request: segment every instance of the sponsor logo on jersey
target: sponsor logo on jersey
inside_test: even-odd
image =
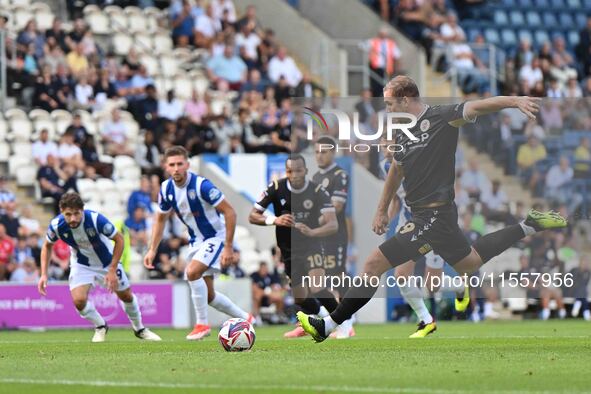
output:
[[[303,207],[308,210],[312,208],[314,204],[313,204],[312,200],[311,200],[308,199],[303,201]]]
[[[114,230],[114,226],[111,223],[107,223],[103,228],[103,233],[106,235],[110,235],[112,234]]]
[[[209,199],[212,201],[214,201],[221,197],[221,191],[216,188],[212,188],[209,192]]]

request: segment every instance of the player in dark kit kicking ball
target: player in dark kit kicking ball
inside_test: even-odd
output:
[[[395,138],[397,144],[402,144],[405,148],[396,154],[389,171],[372,226],[375,233],[383,235],[388,225],[388,205],[403,179],[406,192],[406,201],[413,215],[407,224],[370,254],[365,264],[364,273],[367,279],[362,286],[349,289],[336,310],[324,319],[318,319],[299,311],[298,317],[303,329],[318,342],[323,341],[337,325],[348,319],[371,299],[378,288],[370,285],[389,269],[416,259],[432,250],[455,268],[460,275],[473,273],[482,265],[508,248],[522,238],[542,230],[567,227],[567,221],[557,213],[551,211],[543,213],[531,209],[523,222],[483,236],[470,246],[459,227],[457,209],[454,203],[455,154],[460,126],[467,122],[474,122],[478,116],[499,111],[506,108],[516,108],[533,120],[539,109],[539,99],[527,97],[494,97],[457,104],[430,107],[422,102],[415,82],[407,76],[397,76],[384,87],[384,95],[387,111],[409,113],[416,116],[417,124],[408,130],[419,140],[414,141],[402,131],[397,130]]]
[[[345,211],[348,200],[349,186],[349,177],[346,171],[335,162],[335,148],[337,144],[336,140],[329,136],[322,136],[315,142],[315,158],[319,168],[312,178],[313,182],[323,187],[329,194],[335,209],[339,228],[337,233],[325,238],[323,243],[326,273],[328,277],[339,277],[343,282],[346,275],[347,252],[348,244],[348,235]],[[333,334],[336,339],[343,339],[351,337],[355,334],[351,319],[343,322]],[[347,289],[343,287],[332,290],[337,292],[339,296],[344,296]]]
[[[285,266],[285,272],[289,276],[296,304],[311,314],[319,314],[322,304],[330,313],[336,309],[337,301],[331,292],[322,287],[308,288],[308,284],[303,282],[303,275],[320,278],[325,275],[325,262],[322,246],[322,239],[337,232],[338,226],[335,210],[328,193],[320,186],[306,179],[307,170],[304,158],[300,155],[291,155],[286,161],[286,177],[270,184],[252,210],[249,216],[250,223],[257,225],[276,225],[276,236]],[[264,212],[269,205],[273,205],[275,215],[263,216]],[[286,337],[304,336],[305,332],[299,326],[292,335]]]

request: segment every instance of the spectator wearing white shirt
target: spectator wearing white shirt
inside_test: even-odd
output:
[[[214,38],[218,32],[222,30],[221,22],[213,16],[213,9],[211,4],[208,4],[205,9],[205,13],[198,16],[195,20],[195,46],[202,48],[210,48]]]
[[[290,87],[296,87],[302,79],[302,74],[292,58],[287,55],[287,51],[285,47],[281,46],[278,50],[277,55],[270,60],[268,73],[269,77],[273,83],[277,83],[282,75],[284,76],[287,82]]]
[[[225,11],[227,11],[228,17],[228,22],[232,23],[236,23],[236,13],[234,4],[232,0],[211,0],[212,13],[214,18],[218,20],[221,20]]]
[[[460,179],[460,183],[462,187],[467,191],[470,197],[478,199],[482,194],[488,192],[490,189],[490,184],[488,178],[484,174],[479,168],[478,162],[476,158],[470,158],[468,165],[468,169],[464,171]]]
[[[256,34],[254,30],[255,26],[254,22],[249,22],[243,26],[241,32],[236,35],[236,45],[240,51],[240,55],[244,61],[247,65],[249,69],[252,69],[256,64],[258,60],[258,46],[260,45],[261,41],[260,37]]]
[[[440,35],[442,40],[446,43],[462,42],[466,41],[466,36],[464,31],[461,26],[457,22],[457,15],[453,12],[449,12],[447,15],[447,21],[441,25],[440,30]]]
[[[531,64],[524,64],[521,68],[519,72],[519,81],[527,81],[527,86],[531,89],[535,86],[538,81],[543,81],[543,74],[541,69],[540,64],[539,58],[535,57],[532,60]]]
[[[111,114],[111,120],[104,125],[101,133],[106,152],[111,156],[124,155],[133,155],[132,150],[127,147],[128,133],[129,131],[126,124],[122,121],[119,109],[115,108]]]
[[[483,204],[483,213],[486,219],[496,221],[507,223],[511,219],[508,208],[508,198],[505,192],[501,188],[501,184],[499,180],[494,180],[491,187],[487,192],[483,193],[480,200]]]
[[[78,170],[84,170],[85,164],[82,158],[82,154],[81,150],[74,142],[74,135],[72,131],[66,131],[62,137],[58,149],[58,157],[63,164],[69,164],[73,166]]]
[[[32,145],[32,155],[36,164],[39,166],[42,166],[46,164],[48,155],[58,156],[58,148],[56,143],[49,140],[49,134],[47,129],[42,129],[40,133],[39,139]]]
[[[485,67],[475,55],[469,45],[465,43],[458,43],[453,46],[453,54],[454,58],[453,63],[457,71],[458,81],[464,93],[468,94],[477,92],[482,96],[488,89],[488,81],[487,76],[481,71],[486,69]]]
[[[175,121],[182,116],[184,111],[183,107],[183,103],[175,97],[174,89],[173,91],[172,89],[167,92],[167,99],[160,99],[158,103],[158,114],[159,118],[168,119],[166,120]]]
[[[26,283],[33,284],[39,281],[39,275],[34,259],[28,258],[13,271],[10,277],[10,281],[16,283]]]
[[[28,236],[32,234],[36,234],[41,235],[42,231],[43,231],[38,220],[32,217],[32,205],[24,205],[20,210],[20,214],[18,218],[20,227],[19,231],[21,231],[24,236]]]
[[[94,90],[92,86],[88,83],[87,76],[83,74],[80,78],[78,82],[75,87],[75,91],[76,107],[86,109],[94,104]]]
[[[560,89],[560,87],[556,78],[551,77],[549,81],[549,86],[547,90],[546,96],[549,98],[562,98],[564,97],[564,93],[562,89]],[[548,102],[551,100],[544,100]]]
[[[564,90],[564,97],[567,98],[579,98],[583,97],[582,89],[580,87],[576,78],[570,78],[568,81],[566,86]]]
[[[564,156],[560,158],[559,163],[552,166],[546,175],[545,186],[545,197],[551,202],[555,202],[566,205],[569,213],[573,213],[582,201],[582,197],[578,194],[576,194],[569,184],[572,180],[574,176],[574,171],[570,164],[569,159]]]

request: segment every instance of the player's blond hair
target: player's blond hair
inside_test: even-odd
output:
[[[417,85],[413,79],[407,76],[400,75],[391,79],[384,87],[384,91],[388,91],[391,93],[391,97],[395,97],[399,98],[403,97],[416,98],[420,97],[419,89]]]

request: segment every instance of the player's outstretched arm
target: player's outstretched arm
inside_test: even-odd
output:
[[[221,256],[221,263],[222,267],[226,267],[231,263],[234,258],[233,247],[233,242],[236,225],[236,213],[234,209],[228,202],[225,198],[216,207],[217,211],[224,215],[226,230],[226,236],[223,250]]]
[[[111,262],[108,268],[108,272],[105,277],[105,281],[108,289],[112,292],[116,291],[118,286],[117,269],[123,253],[124,247],[124,239],[122,235],[118,231],[113,237],[114,245]]]
[[[523,113],[531,119],[536,119],[536,114],[539,110],[539,104],[542,98],[523,96],[498,96],[479,100],[468,101],[464,105],[464,119],[475,119],[479,116],[500,111],[507,108],[517,108]],[[451,123],[452,125],[458,127],[467,121],[463,119],[459,119]]]
[[[385,183],[373,222],[372,229],[376,234],[381,235],[386,232],[390,221],[389,219],[388,210],[394,196],[400,186],[404,175],[402,167],[397,162],[393,161],[388,172]]]
[[[154,269],[153,262],[156,255],[157,249],[161,241],[166,221],[169,215],[169,213],[156,212],[154,216],[154,222],[152,230],[150,245],[148,250],[144,258],[144,266],[149,269]]]
[[[38,283],[38,290],[41,295],[46,296],[46,289],[48,280],[47,273],[48,266],[53,244],[45,240],[41,250],[40,261],[41,270],[41,274]]]

